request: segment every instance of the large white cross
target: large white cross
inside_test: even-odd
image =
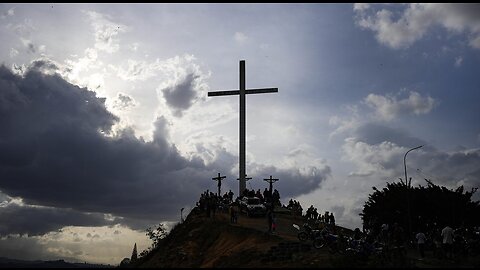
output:
[[[273,93],[278,92],[278,88],[246,89],[245,70],[245,60],[241,60],[239,64],[240,64],[240,75],[239,82],[240,80],[239,90],[232,90],[222,91],[208,92],[208,96],[220,96],[235,95],[239,95],[239,108],[240,112],[239,129],[239,141],[240,139],[239,148],[239,191],[238,196],[241,196],[246,187],[246,182],[245,178],[246,172],[246,103],[245,94],[252,94]]]

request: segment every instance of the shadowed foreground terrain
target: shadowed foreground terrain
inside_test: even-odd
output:
[[[275,268],[280,267],[381,267],[470,267],[479,266],[478,255],[474,257],[457,261],[440,260],[427,257],[424,261],[419,261],[416,249],[409,249],[405,258],[402,262],[396,261],[381,262],[374,258],[362,260],[349,256],[329,253],[326,248],[318,249],[313,248],[311,241],[300,242],[297,237],[297,232],[292,223],[302,224],[302,220],[298,216],[295,220],[288,211],[277,210],[277,230],[274,235],[267,232],[267,223],[265,217],[250,218],[243,215],[239,216],[237,224],[230,224],[228,213],[217,213],[215,217],[208,217],[197,209],[193,209],[184,222],[176,225],[165,239],[161,240],[159,247],[146,256],[138,260],[132,267],[246,267],[250,268],[263,267]],[[353,231],[336,226],[337,231],[349,236]]]

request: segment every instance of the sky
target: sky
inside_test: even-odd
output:
[[[339,225],[353,229],[362,225],[360,213],[373,187],[381,188],[404,177],[403,157],[409,149],[423,145],[407,155],[407,172],[414,186],[426,184],[425,179],[450,188],[465,187],[467,191],[480,184],[480,22],[480,4],[0,4],[0,256],[31,260],[65,259],[70,261],[115,264],[130,256],[135,242],[140,252],[151,244],[144,229],[161,222],[172,225],[191,210],[204,190],[216,191],[216,182],[211,180],[219,172],[227,178],[222,183],[222,192],[238,190],[238,96],[206,97],[209,91],[239,89],[239,60],[246,60],[246,88],[278,87],[278,93],[247,95],[247,175],[252,178],[246,187],[263,190],[269,184],[262,180],[271,176],[281,179],[274,185],[286,205],[291,198],[300,201],[304,209],[313,204],[320,212],[332,211]]]

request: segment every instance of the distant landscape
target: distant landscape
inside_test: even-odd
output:
[[[41,260],[30,261],[26,260],[20,260],[4,258],[0,257],[0,268],[112,268],[115,266],[99,264],[79,263],[73,263],[62,260],[41,261]]]

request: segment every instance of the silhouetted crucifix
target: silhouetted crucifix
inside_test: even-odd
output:
[[[273,188],[273,183],[279,180],[280,179],[276,179],[272,178],[272,175],[270,175],[270,178],[266,179],[263,180],[266,181],[270,184],[269,188],[270,196],[272,196]]]
[[[239,196],[242,194],[246,187],[246,181],[245,177],[246,173],[246,98],[245,94],[252,94],[273,93],[278,92],[278,88],[246,89],[245,70],[245,60],[241,60],[239,64],[240,67],[239,90],[232,90],[222,91],[208,92],[208,96],[220,96],[235,95],[239,95],[239,109],[240,113],[239,126],[239,180]]]
[[[218,195],[220,198],[221,194],[221,181],[227,177],[225,176],[220,176],[220,173],[218,173],[218,176],[211,179],[217,181],[218,181]]]

